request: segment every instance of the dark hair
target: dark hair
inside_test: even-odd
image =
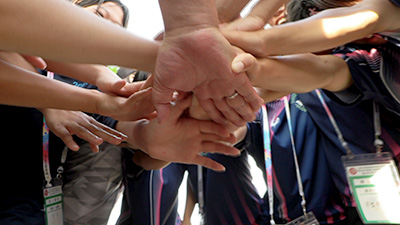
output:
[[[82,7],[87,7],[95,5],[100,5],[106,2],[113,2],[119,5],[123,11],[123,17],[122,26],[126,28],[128,24],[129,18],[129,10],[127,6],[123,4],[120,0],[69,0],[73,3]]]
[[[290,0],[286,5],[286,18],[287,22],[291,22],[296,21],[307,18],[311,16],[320,11],[331,8],[348,7],[354,5],[361,0]]]

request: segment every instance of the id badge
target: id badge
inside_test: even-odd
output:
[[[319,225],[319,223],[315,217],[313,213],[314,212],[308,212],[307,214],[297,218],[295,220],[291,221],[288,223],[285,224],[287,225]]]
[[[43,189],[44,201],[45,217],[46,225],[63,225],[64,223],[63,210],[63,200],[62,189],[62,185],[55,185],[51,187],[46,187]]]
[[[385,152],[384,153],[362,154],[358,155],[342,156],[342,160],[351,192],[354,197],[357,204],[358,213],[365,224],[400,224],[400,215],[399,211],[400,207],[400,182],[398,170],[393,160],[391,153]]]

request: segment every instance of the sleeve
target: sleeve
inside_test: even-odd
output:
[[[392,60],[396,60],[392,55],[388,55],[388,51],[391,50],[399,49],[397,46],[393,45],[390,42],[381,46],[369,47],[363,49],[358,46],[347,45],[335,51],[335,55],[343,58],[348,65],[354,84],[347,90],[339,92],[332,92],[324,91],[327,95],[340,104],[348,105],[357,103],[364,100],[374,100],[382,104],[389,109],[400,110],[400,105],[393,93],[395,90],[399,91],[399,82],[398,69],[393,68],[393,66],[398,66],[398,60],[396,64]],[[390,65],[390,69],[384,69],[383,65]],[[391,81],[389,81],[389,75],[393,73]],[[397,81],[393,81],[393,77],[397,77]],[[386,71],[391,71],[390,73]]]
[[[393,4],[399,7],[400,7],[400,0],[390,0]]]
[[[73,85],[87,89],[97,89],[97,87],[93,85],[68,77],[57,74],[55,74],[54,77],[55,80],[57,80]],[[90,116],[91,116],[99,122],[104,124],[114,129],[115,129],[117,121],[109,117],[104,116],[97,114],[85,113],[87,114]]]
[[[247,123],[247,131],[246,136],[242,141],[238,143],[238,144],[234,146],[242,151],[247,151],[252,157],[256,158],[260,157],[259,154],[265,154],[261,151],[260,150],[259,152],[260,146],[262,150],[263,143],[262,136],[261,120],[262,118],[261,113],[258,113],[257,116],[256,120]]]
[[[118,121],[109,117],[100,115],[98,114],[87,114],[89,115],[93,117],[93,118],[99,122],[104,124],[110,127],[111,128],[115,129],[116,125]]]

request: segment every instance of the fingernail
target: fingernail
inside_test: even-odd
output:
[[[232,68],[233,72],[237,73],[242,72],[243,72],[244,68],[244,65],[242,61],[236,61],[232,64]]]

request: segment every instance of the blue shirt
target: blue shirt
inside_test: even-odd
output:
[[[266,192],[260,196],[251,182],[252,178],[247,160],[249,154],[253,156],[259,168],[263,171],[264,177],[254,177],[253,179],[265,179],[265,170],[262,125],[263,116],[259,115],[255,122],[249,123],[246,138],[237,147],[245,150],[239,158],[217,155],[209,156],[222,163],[227,169],[225,173],[218,173],[208,170],[206,185],[206,224],[269,224],[269,209],[268,196]],[[290,100],[290,111],[292,122],[294,139],[307,205],[307,210],[313,212],[322,224],[337,222],[344,218],[339,191],[335,187],[331,178],[323,146],[320,142],[320,135],[318,129],[308,114],[306,109],[298,98],[296,94],[292,94]],[[303,215],[301,205],[301,198],[299,194],[292,148],[283,100],[279,100],[267,104],[268,118],[270,124],[274,190],[274,218],[277,223],[284,223]]]
[[[400,159],[400,105],[397,99],[397,94],[399,91],[399,54],[400,49],[396,40],[388,38],[389,42],[383,45],[377,46],[358,46],[354,44],[350,44],[337,49],[335,53],[342,57],[348,64],[355,85],[351,89],[356,97],[352,99],[341,96],[346,91],[339,93],[326,92],[323,95],[345,139],[348,143],[354,154],[371,153],[376,152],[374,144],[373,105],[373,101],[379,104],[382,134],[381,138],[384,142],[383,151],[389,151],[393,153],[395,160]],[[315,92],[298,95],[307,108],[311,117],[320,130],[322,139],[321,140],[327,156],[329,168],[331,172],[333,179],[337,187],[345,197],[345,204],[351,206],[355,206],[354,202],[348,187],[344,169],[341,162],[341,157],[347,153],[341,145],[324,109],[322,107]]]

